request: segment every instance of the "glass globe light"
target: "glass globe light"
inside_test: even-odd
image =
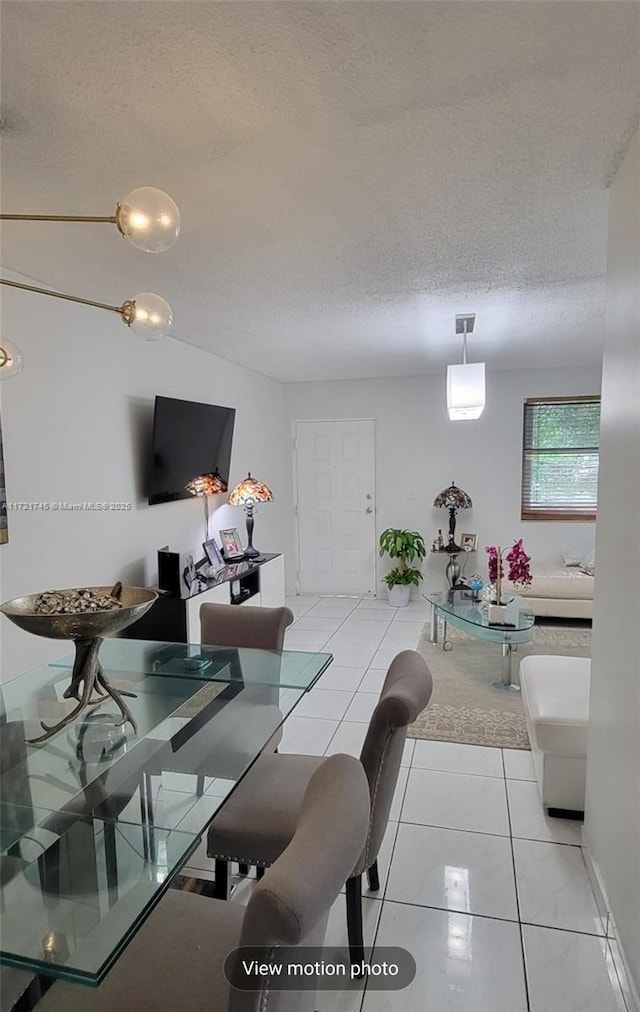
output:
[[[15,343],[7,339],[0,337],[0,380],[7,379],[19,374],[22,371],[24,362],[22,353]]]
[[[135,247],[147,252],[163,252],[172,247],[180,235],[181,219],[179,209],[171,197],[160,189],[153,187],[141,187],[130,192],[116,208],[116,223],[119,230]]]
[[[171,307],[164,299],[156,294],[147,292],[136,295],[125,302],[121,308],[121,315],[123,320],[135,333],[149,341],[156,341],[169,334],[173,321],[173,316]]]

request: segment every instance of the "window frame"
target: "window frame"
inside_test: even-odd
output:
[[[597,402],[601,403],[601,397],[598,393],[593,395],[578,395],[538,397],[525,398],[523,409],[522,444],[521,469],[521,521],[551,521],[594,522],[597,518],[597,504],[595,510],[586,510],[575,508],[562,510],[532,509],[525,504],[525,493],[530,499],[530,483],[527,489],[525,482],[526,469],[525,462],[527,452],[531,453],[532,449],[525,444],[526,432],[527,406],[535,404],[545,404]],[[537,452],[544,453],[553,452],[553,449],[545,448]],[[558,448],[559,452],[576,449],[572,447]],[[598,466],[599,464],[600,445],[598,441]]]

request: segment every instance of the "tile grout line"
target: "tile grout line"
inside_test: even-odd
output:
[[[396,826],[396,830],[389,860],[389,867],[384,886],[382,897],[383,905],[387,898],[387,892],[391,871],[392,864],[397,844],[397,840],[400,829],[402,810],[408,786],[411,767],[409,767],[402,797],[399,807],[399,815]]]
[[[509,827],[509,838],[511,853],[517,916],[522,960],[523,974],[527,1009],[531,1012],[531,1003],[528,970],[525,950],[523,926],[521,916],[520,900],[518,886],[512,821],[511,816],[509,794],[507,786],[506,770],[506,766],[504,758],[504,750],[502,750],[502,758],[505,775],[504,785]]]
[[[492,780],[504,780],[503,775],[493,774],[468,772],[464,772],[439,768],[416,766],[412,764],[412,768],[419,772],[436,773],[447,773],[462,776],[470,776]],[[427,740],[429,739],[414,739],[416,741]],[[440,744],[446,744],[443,742],[437,742]],[[477,746],[468,746],[472,748]]]
[[[386,892],[391,871],[391,867],[396,846],[398,833],[400,826],[400,820],[396,824],[396,829],[389,859],[389,866],[382,897],[381,898],[381,906],[371,946],[371,953],[370,958],[372,961],[374,954],[381,923],[385,910],[386,896]],[[360,1012],[362,1011],[366,997],[368,977],[362,992],[362,996],[360,1004]],[[404,801],[404,793],[400,810],[401,812]],[[407,785],[405,783],[405,794]]]
[[[573,935],[578,935],[588,938],[594,938],[606,941],[605,936],[592,932],[570,928],[511,918],[494,914],[490,914],[442,906],[433,903],[423,904],[406,900],[393,899],[386,896],[386,888],[383,903],[425,910],[433,910],[445,913],[454,913],[469,917],[517,925],[522,925],[542,928],[546,930],[557,931]],[[399,822],[396,834],[396,841],[400,826]],[[376,896],[367,896],[366,898],[376,899]],[[395,840],[393,851],[395,852],[396,842]]]
[[[323,753],[326,757],[327,752],[340,728],[344,722],[351,723],[367,723],[369,722],[347,721],[346,722],[343,716],[338,722],[337,726]],[[357,609],[358,605],[356,605],[354,609],[345,616],[335,632],[327,639],[323,645],[323,649],[328,641],[344,624],[349,616]],[[370,664],[365,666],[363,676],[359,683],[359,686],[366,676],[371,666]],[[358,687],[352,695],[352,700],[358,691]],[[344,665],[336,665],[338,668]],[[324,718],[316,718],[319,719],[326,719]]]

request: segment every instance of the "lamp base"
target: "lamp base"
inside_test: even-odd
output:
[[[258,559],[260,556],[260,552],[257,550],[250,544],[246,549],[244,553],[244,558],[252,560]]]

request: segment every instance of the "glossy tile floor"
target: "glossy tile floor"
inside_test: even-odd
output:
[[[368,991],[358,984],[343,992],[319,992],[317,1012],[624,1012],[625,1006],[580,849],[581,823],[547,818],[539,799],[529,752],[408,739],[387,833],[380,853],[380,892],[364,894],[365,941],[372,946],[401,945],[412,953],[419,969],[413,983],[402,992]],[[285,724],[280,751],[322,755],[343,752],[358,754],[390,660],[402,649],[416,647],[428,613],[420,600],[396,611],[381,600],[295,596],[286,602],[297,618],[285,636],[288,649],[332,651],[335,661]],[[332,908],[327,944],[346,944],[344,896]],[[253,880],[241,880],[233,897],[245,902]]]
[[[367,942],[378,946],[401,945],[412,951],[419,969],[412,986],[401,992],[319,992],[318,1012],[446,1012],[525,1012],[622,1012],[625,1007],[580,849],[581,823],[547,818],[540,803],[530,753],[409,739],[381,859],[381,890],[367,894],[365,916]],[[293,597],[286,602],[297,618],[286,635],[286,647],[333,652],[334,662],[286,723],[280,750],[322,755],[340,751],[358,755],[368,720],[391,660],[400,650],[416,647],[427,617],[426,606],[415,600],[406,608],[394,610],[381,600]],[[345,912],[342,897],[332,911],[327,942],[346,944]]]

